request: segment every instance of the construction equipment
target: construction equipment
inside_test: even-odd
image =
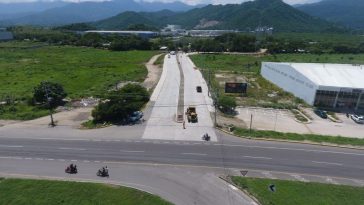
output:
[[[188,107],[186,113],[187,119],[189,123],[197,123],[198,121],[198,116],[196,110],[196,108],[194,107]]]

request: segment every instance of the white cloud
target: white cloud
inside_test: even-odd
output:
[[[240,3],[245,2],[250,0],[178,0],[176,1],[181,1],[185,3],[193,5],[198,4],[217,4],[236,3]],[[45,1],[43,2],[57,1],[74,2],[93,1],[107,1],[105,0],[0,0],[1,3],[11,3],[26,2]],[[308,3],[317,2],[321,0],[283,0],[287,3],[292,4],[297,4]],[[173,2],[177,0],[143,0],[145,1],[154,2],[152,1],[169,2]],[[139,1],[144,1],[142,0],[136,0]]]

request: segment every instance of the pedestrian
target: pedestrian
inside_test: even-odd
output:
[[[183,129],[186,129],[185,122],[185,120],[183,120]]]

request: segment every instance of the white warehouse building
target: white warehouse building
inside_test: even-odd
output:
[[[307,103],[314,106],[328,108],[333,108],[360,111],[364,110],[364,65],[334,64],[299,63],[286,63],[262,62],[261,75],[266,79],[284,90],[293,94],[297,97],[302,99]]]

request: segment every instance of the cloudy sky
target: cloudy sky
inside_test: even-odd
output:
[[[204,3],[202,4],[217,4],[236,3],[240,3],[249,0],[178,0],[192,5]],[[5,3],[24,2],[44,1],[62,1],[60,0],[0,0],[0,2]],[[310,3],[319,1],[321,0],[284,0],[286,3],[293,4]],[[92,1],[105,1],[103,0],[61,0],[64,1],[73,2]],[[177,0],[143,0],[146,1],[155,1],[172,2]]]

